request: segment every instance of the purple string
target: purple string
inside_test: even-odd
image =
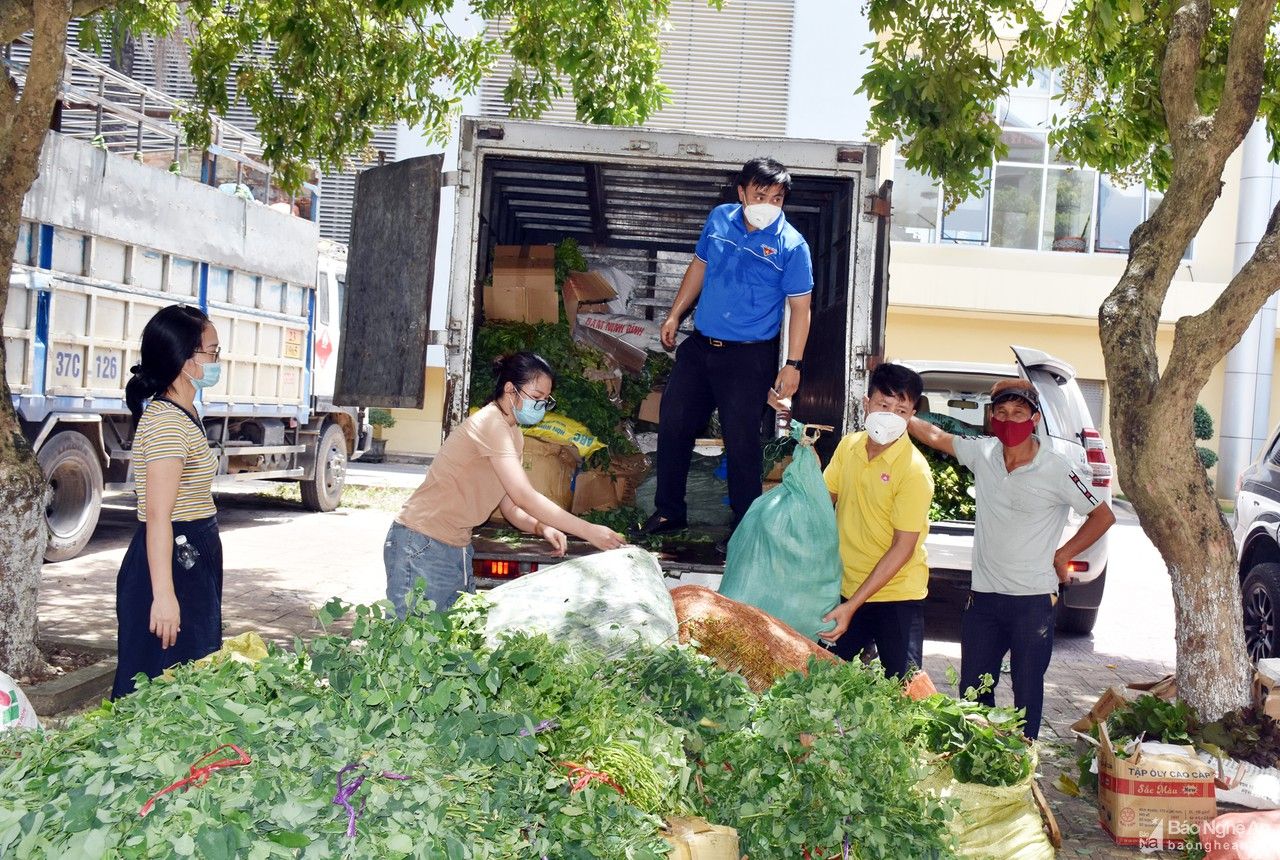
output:
[[[559,728],[558,722],[553,719],[544,719],[537,724],[532,730],[525,728],[519,730],[518,735],[523,737],[527,736],[540,734],[544,732]]]
[[[337,792],[334,797],[332,803],[343,807],[348,815],[347,837],[352,838],[356,835],[356,822],[363,812],[365,804],[363,798],[358,811],[351,803],[351,799],[363,783],[365,776],[361,774],[349,783],[344,783],[344,775],[360,767],[357,763],[352,763],[342,768],[337,774]]]
[[[362,815],[365,808],[366,800],[362,798],[358,811],[353,805],[351,800],[364,782],[366,775],[362,773],[350,782],[344,782],[344,775],[356,769],[361,769],[365,767],[358,763],[351,763],[342,768],[337,775],[337,792],[332,800],[332,804],[342,806],[348,814],[347,837],[354,838],[356,834],[356,822]],[[380,775],[385,778],[402,781],[410,779],[407,775],[383,770]]]

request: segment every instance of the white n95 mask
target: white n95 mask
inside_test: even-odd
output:
[[[763,204],[752,204],[744,206],[744,214],[748,222],[756,229],[763,229],[774,223],[782,212],[781,207],[775,205]]]
[[[907,429],[907,420],[901,416],[890,412],[874,412],[867,415],[865,422],[865,428],[868,434],[877,444],[886,445],[900,438]]]

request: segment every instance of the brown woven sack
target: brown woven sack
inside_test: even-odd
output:
[[[673,588],[670,593],[675,608],[681,642],[695,642],[698,651],[712,658],[724,669],[740,673],[754,692],[759,692],[771,686],[778,678],[792,671],[805,671],[810,657],[834,661],[838,658],[781,621],[752,606],[732,600],[704,587],[690,585]]]

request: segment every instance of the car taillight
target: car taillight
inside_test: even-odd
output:
[[[1105,445],[1100,433],[1096,429],[1086,428],[1081,431],[1081,436],[1085,449],[1086,459],[1093,471],[1093,478],[1092,483],[1094,487],[1108,488],[1111,484],[1112,469],[1106,454]]]
[[[478,559],[473,562],[473,574],[478,577],[499,578],[510,578],[517,577],[525,573],[535,572],[538,568],[537,563],[528,563],[522,572],[520,562],[514,560],[492,559]]]
[[[1087,561],[1073,560],[1068,563],[1068,571],[1071,573],[1078,573],[1087,572],[1089,569],[1089,564]]]

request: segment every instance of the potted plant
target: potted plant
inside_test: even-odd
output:
[[[370,450],[363,459],[370,462],[382,462],[385,456],[386,439],[384,435],[385,429],[395,426],[396,420],[389,410],[375,407],[370,409],[367,417],[370,424],[373,428],[373,438]]]
[[[1056,192],[1054,222],[1054,239],[1051,246],[1054,251],[1076,252],[1081,253],[1086,249],[1090,215],[1082,211],[1081,205],[1087,192],[1087,186],[1084,178],[1069,169],[1056,185]],[[1085,216],[1083,225],[1077,231],[1073,223],[1083,214]]]

